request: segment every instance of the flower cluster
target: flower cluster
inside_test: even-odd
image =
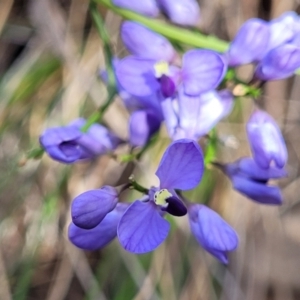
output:
[[[55,160],[65,163],[72,163],[112,152],[122,143],[128,143],[133,148],[142,147],[146,149],[152,136],[158,132],[162,122],[166,126],[171,142],[162,157],[156,172],[160,186],[144,188],[131,178],[125,186],[118,187],[106,186],[83,193],[73,200],[71,210],[72,220],[68,233],[70,241],[79,248],[93,250],[102,248],[116,237],[124,249],[137,254],[149,252],[157,248],[166,238],[170,229],[170,223],[163,217],[170,215],[177,217],[188,216],[191,230],[196,239],[203,248],[223,263],[228,263],[228,252],[238,248],[238,238],[235,230],[215,212],[206,205],[189,202],[181,192],[192,189],[200,183],[205,167],[202,151],[199,145],[200,138],[210,139],[209,132],[225,117],[229,115],[235,104],[234,86],[226,76],[227,70],[243,64],[254,63],[255,67],[252,80],[245,86],[258,89],[265,81],[285,78],[292,75],[300,66],[300,48],[298,48],[300,33],[299,22],[296,14],[290,12],[270,22],[252,18],[243,25],[230,45],[228,51],[222,54],[206,49],[190,49],[183,53],[178,53],[167,38],[133,21],[124,21],[121,26],[121,38],[130,55],[122,58],[114,58],[112,66],[116,81],[116,88],[130,114],[128,125],[129,137],[127,141],[122,140],[103,125],[94,123],[89,127],[84,119],[79,119],[66,126],[47,129],[40,137],[41,147]],[[241,158],[234,162],[225,164],[215,161],[209,162],[224,172],[230,179],[234,189],[259,204],[280,205],[283,201],[280,188],[270,183],[270,180],[286,177],[285,165],[288,159],[287,149],[280,129],[273,118],[267,112],[257,109],[251,115],[245,127],[253,157]],[[197,10],[193,13],[200,14],[195,0],[183,1],[179,0],[173,1],[154,0],[140,1],[121,1],[114,0],[114,4],[151,16],[157,16],[159,7],[173,22],[192,26],[194,15],[185,16],[196,4]],[[131,203],[119,201],[120,193],[129,188],[134,189],[142,193],[141,197]],[[105,83],[107,81],[107,74],[103,71],[99,73]]]
[[[165,152],[157,169],[156,174],[160,181],[159,186],[150,188],[144,196],[130,204],[118,203],[118,193],[113,187],[105,186],[100,189],[86,192],[75,198],[72,204],[71,212],[73,221],[69,227],[69,239],[79,248],[91,250],[101,248],[117,236],[122,246],[128,251],[138,254],[149,252],[158,247],[166,238],[170,229],[170,225],[163,217],[168,214],[178,217],[188,214],[192,233],[203,248],[224,263],[228,263],[227,252],[236,249],[238,242],[237,234],[219,215],[206,206],[189,202],[181,197],[178,190],[188,190],[197,186],[201,179],[204,167],[202,151],[195,141],[187,139],[182,139],[172,143]]]
[[[126,92],[127,99],[129,95],[141,102],[145,102],[145,98],[159,106],[166,124],[170,137],[174,140],[181,138],[191,138],[197,140],[202,136],[208,133],[221,119],[229,114],[233,106],[233,94],[228,90],[216,91],[215,89],[223,79],[226,72],[227,66],[223,57],[215,51],[194,49],[188,51],[181,57],[175,50],[170,42],[162,36],[137,23],[130,21],[125,21],[121,27],[121,38],[131,55],[119,60],[115,66],[116,76],[121,90]]]
[[[226,56],[227,56],[229,66],[235,67],[243,64],[254,63],[256,64],[254,75],[254,79],[266,81],[269,80],[276,80],[286,78],[292,75],[300,66],[300,23],[298,15],[293,12],[287,12],[280,16],[280,17],[269,22],[259,19],[251,19],[244,23],[231,43]]]

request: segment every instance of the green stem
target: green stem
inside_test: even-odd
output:
[[[113,101],[115,96],[117,93],[116,84],[116,80],[114,72],[112,63],[113,59],[113,55],[111,51],[110,41],[109,36],[105,28],[105,25],[102,17],[97,8],[97,4],[91,1],[90,6],[90,12],[96,28],[103,42],[103,47],[105,55],[106,66],[107,78],[108,76],[107,84],[107,88],[108,96],[106,102],[101,106],[100,106],[98,110],[90,116],[85,124],[81,129],[84,132],[86,132],[92,124],[101,121],[103,115]]]
[[[44,153],[45,150],[42,147],[38,147],[33,149],[28,152],[26,157],[28,158],[26,159],[40,159]]]
[[[111,0],[92,0],[96,2],[96,3],[105,5],[105,6],[121,16],[126,19],[136,21],[172,40],[188,45],[195,47],[204,48],[214,50],[220,52],[225,52],[228,48],[229,43],[214,36],[207,36],[202,34],[198,32],[193,32],[189,30],[178,27],[171,25],[159,20],[155,19],[151,19],[140,15],[132,11],[116,7],[111,2]]]
[[[130,188],[131,188],[144,194],[148,194],[149,192],[149,190],[138,184],[135,180],[133,175],[132,174],[129,178],[130,184]]]
[[[140,160],[145,152],[150,148],[157,142],[159,135],[159,133],[155,133],[157,134],[152,135],[150,139],[146,144],[140,151],[140,152],[137,153],[135,158],[138,160]]]

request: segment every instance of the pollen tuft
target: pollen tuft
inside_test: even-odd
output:
[[[157,205],[165,205],[167,204],[166,199],[170,198],[171,196],[172,198],[172,194],[166,189],[161,189],[163,190],[157,191],[154,195],[154,200]]]
[[[162,77],[162,75],[168,75],[169,73],[169,66],[168,62],[164,61],[161,61],[157,62],[154,66],[155,73],[155,77],[158,78]]]

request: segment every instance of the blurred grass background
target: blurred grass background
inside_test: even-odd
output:
[[[240,238],[240,248],[230,255],[230,264],[225,268],[203,251],[190,234],[187,218],[170,219],[173,228],[166,242],[153,253],[138,256],[128,253],[115,241],[103,250],[94,252],[84,252],[71,245],[66,236],[66,230],[70,220],[69,206],[72,199],[81,192],[107,184],[115,184],[133,172],[142,177],[141,182],[148,186],[155,183],[154,173],[162,153],[168,142],[163,129],[157,145],[138,164],[122,165],[106,155],[94,161],[70,166],[65,166],[51,160],[45,155],[39,160],[26,160],[26,153],[38,146],[38,136],[46,127],[66,124],[80,115],[87,117],[105,101],[106,88],[98,78],[98,70],[105,67],[101,40],[92,24],[88,11],[88,0],[0,0],[0,233],[0,300],[43,299],[50,300],[75,299],[142,300],[147,299],[216,300],[285,300],[300,299],[300,187],[299,174],[300,142],[300,77],[267,84],[259,104],[274,116],[283,130],[289,149],[289,178],[281,182],[285,200],[281,208],[256,205],[230,189],[230,183],[217,171],[208,169],[200,187],[187,195],[194,201],[208,202],[238,231]],[[200,30],[205,33],[212,33],[225,40],[230,40],[243,22],[250,17],[274,18],[287,10],[300,10],[300,2],[295,0],[201,0],[202,18]],[[219,136],[218,157],[222,162],[232,161],[243,155],[249,154],[244,125],[253,108],[252,99],[239,99],[233,114],[216,128]],[[120,100],[116,99],[105,115],[104,122],[121,137],[127,138],[126,122],[128,115]],[[119,38],[120,17],[105,9],[101,9],[113,46],[113,52],[120,57],[126,53]],[[249,68],[239,70],[241,77],[248,77]],[[128,194],[132,201],[138,195]]]

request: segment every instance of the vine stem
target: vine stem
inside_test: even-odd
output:
[[[108,95],[105,103],[99,107],[99,109],[88,118],[86,124],[80,129],[84,132],[86,132],[92,124],[101,121],[103,115],[113,101],[117,93],[116,84],[116,79],[114,74],[113,65],[113,55],[111,51],[110,43],[110,39],[105,27],[104,21],[102,17],[97,8],[97,4],[91,0],[89,9],[96,28],[103,42],[103,46],[105,55],[106,69],[108,81],[107,79],[107,89]]]
[[[101,4],[105,6],[124,18],[131,20],[136,21],[142,24],[156,32],[174,41],[178,42],[195,47],[202,48],[210,49],[219,52],[224,52],[228,49],[229,43],[214,36],[208,36],[204,35],[199,32],[192,31],[179,27],[174,26],[160,20],[148,18],[140,15],[132,11],[120,8],[113,5],[110,0],[92,0],[96,3]]]
[[[149,190],[145,188],[136,182],[133,175],[132,175],[129,177],[130,187],[133,189],[147,195],[149,192]]]

